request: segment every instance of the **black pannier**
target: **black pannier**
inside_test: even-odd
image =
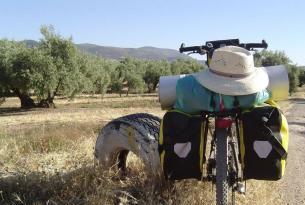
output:
[[[207,128],[205,126],[206,122],[203,118],[198,115],[191,115],[179,111],[171,110],[166,113],[163,118],[160,126],[159,149],[161,164],[164,175],[167,179],[175,180],[193,178],[201,180],[202,175],[202,171],[204,160],[204,132],[207,132]]]
[[[286,118],[278,108],[270,105],[259,107],[255,107],[249,111],[243,112],[241,117],[242,123],[240,131],[241,157],[242,158],[243,174],[245,179],[272,180],[276,180],[281,179],[285,171],[288,146],[288,126]]]

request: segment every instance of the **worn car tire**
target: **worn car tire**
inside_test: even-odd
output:
[[[95,157],[100,164],[105,167],[116,167],[124,171],[126,170],[126,160],[128,152],[132,152],[140,158],[145,166],[146,170],[152,173],[158,173],[160,169],[160,164],[158,150],[158,143],[160,120],[158,117],[144,113],[138,113],[121,117],[111,121],[101,129],[96,142],[95,149]]]

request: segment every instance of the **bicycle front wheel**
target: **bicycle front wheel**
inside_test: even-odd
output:
[[[216,134],[216,201],[217,205],[227,205],[228,203],[228,187],[229,189],[228,180],[228,136],[227,129],[224,129],[216,128],[215,132]]]

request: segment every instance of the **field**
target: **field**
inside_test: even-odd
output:
[[[159,107],[157,95],[135,95],[120,98],[116,95],[108,95],[103,98],[99,96],[79,96],[75,100],[63,99],[56,99],[57,109],[34,109],[27,111],[18,109],[19,103],[18,98],[8,98],[5,103],[0,106],[0,204],[50,204],[54,205],[67,204],[213,204],[214,198],[212,184],[208,182],[184,181],[168,184],[160,181],[156,182],[147,177],[141,164],[135,155],[128,156],[130,173],[122,178],[115,169],[104,169],[95,164],[93,156],[94,146],[99,130],[108,122],[118,117],[128,114],[141,112],[150,113],[160,117],[165,113]],[[248,181],[246,196],[237,196],[238,204],[282,204],[284,195],[279,189],[279,182],[268,182]],[[289,109],[289,102],[285,101],[282,106]]]

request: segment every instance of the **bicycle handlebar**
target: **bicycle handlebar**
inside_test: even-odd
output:
[[[180,48],[179,49],[180,53],[185,52],[191,52],[198,53],[203,54],[201,53],[205,54],[207,52],[208,48],[209,47],[203,46],[194,46],[186,47],[185,48],[184,43],[182,43]]]
[[[185,45],[183,42],[181,45],[180,50],[179,48],[180,53],[187,52],[198,53],[203,55],[212,51],[215,49],[226,46],[236,46],[244,48],[248,50],[252,50],[255,48],[265,48],[265,50],[268,46],[268,45],[265,40],[262,40],[262,43],[239,43],[239,39],[226,39],[228,40],[224,40],[210,41],[206,42],[206,45],[199,46],[195,46],[185,47]]]
[[[262,40],[262,43],[252,43],[244,44],[240,44],[240,47],[242,47],[248,50],[250,50],[254,48],[262,48],[267,49],[268,45],[265,40]]]

